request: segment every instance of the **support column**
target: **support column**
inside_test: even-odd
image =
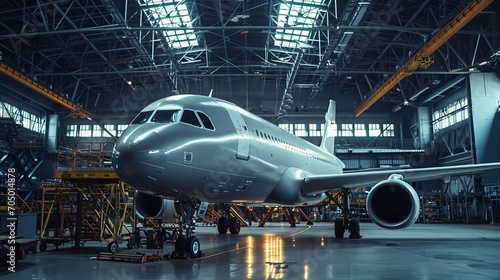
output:
[[[469,76],[470,97],[469,101],[472,137],[474,158],[476,163],[484,163],[500,161],[500,114],[499,110],[500,94],[500,78],[494,73],[471,73]],[[499,171],[491,171],[483,175],[483,183],[498,183],[499,179]]]

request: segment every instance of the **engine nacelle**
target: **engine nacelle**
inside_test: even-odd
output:
[[[134,198],[136,216],[137,216],[139,221],[144,221],[144,218],[161,217],[163,223],[170,223],[174,222],[174,216],[176,213],[174,205],[174,201],[142,192],[136,191]]]
[[[396,179],[399,175],[393,175],[387,180],[381,181],[373,187],[368,195],[366,203],[369,216],[374,223],[383,228],[390,229],[396,229],[405,228],[414,224],[419,215],[420,207],[419,197],[413,187],[406,182],[400,179]]]

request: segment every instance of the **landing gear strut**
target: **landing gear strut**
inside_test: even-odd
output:
[[[342,210],[343,219],[340,217],[335,219],[334,227],[335,237],[340,239],[344,237],[344,232],[348,230],[350,233],[349,238],[354,239],[359,239],[363,237],[360,233],[360,225],[359,220],[355,218],[351,218],[350,207],[350,197],[351,193],[350,189],[346,188],[342,188],[342,197],[343,201],[342,206],[338,205],[334,197],[327,193],[327,194]]]
[[[194,235],[195,225],[194,215],[199,208],[201,201],[196,199],[177,199],[174,203],[176,211],[179,216],[179,225],[180,227],[179,236],[175,244],[175,250],[171,253],[170,258],[196,258],[202,256],[202,253],[199,239]]]

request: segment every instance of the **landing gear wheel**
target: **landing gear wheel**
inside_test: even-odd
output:
[[[115,241],[111,241],[113,242],[108,243],[108,246],[107,247],[109,252],[113,253],[117,253],[116,252],[118,248],[118,243]]]
[[[188,251],[191,258],[196,258],[200,256],[200,243],[198,238],[194,236],[193,236],[189,238],[187,242],[188,247],[187,250]]]
[[[360,224],[358,219],[357,219],[354,218],[350,220],[350,224],[349,228],[350,232],[349,238],[352,239],[358,239],[362,238],[362,235],[360,233]]]
[[[186,238],[183,235],[176,240],[175,246],[175,250],[176,252],[180,252],[185,251],[187,242]]]
[[[233,218],[230,218],[229,227],[231,235],[232,234],[239,234],[241,227],[240,221],[235,217],[231,217]]]
[[[220,217],[218,220],[217,226],[219,234],[226,234],[227,232],[227,218],[225,217]]]
[[[41,252],[45,252],[47,249],[47,243],[45,242],[41,242],[39,246],[39,248]]]
[[[344,223],[344,219],[342,218],[336,218],[335,221],[334,229],[335,233],[335,237],[340,239],[344,237],[344,230],[345,232]]]

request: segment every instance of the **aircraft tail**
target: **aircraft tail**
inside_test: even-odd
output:
[[[328,110],[326,114],[325,115],[325,127],[323,133],[323,137],[321,142],[320,147],[321,148],[331,153],[332,154],[334,154],[335,137],[336,132],[335,128],[336,110],[336,103],[334,100],[330,100]]]

